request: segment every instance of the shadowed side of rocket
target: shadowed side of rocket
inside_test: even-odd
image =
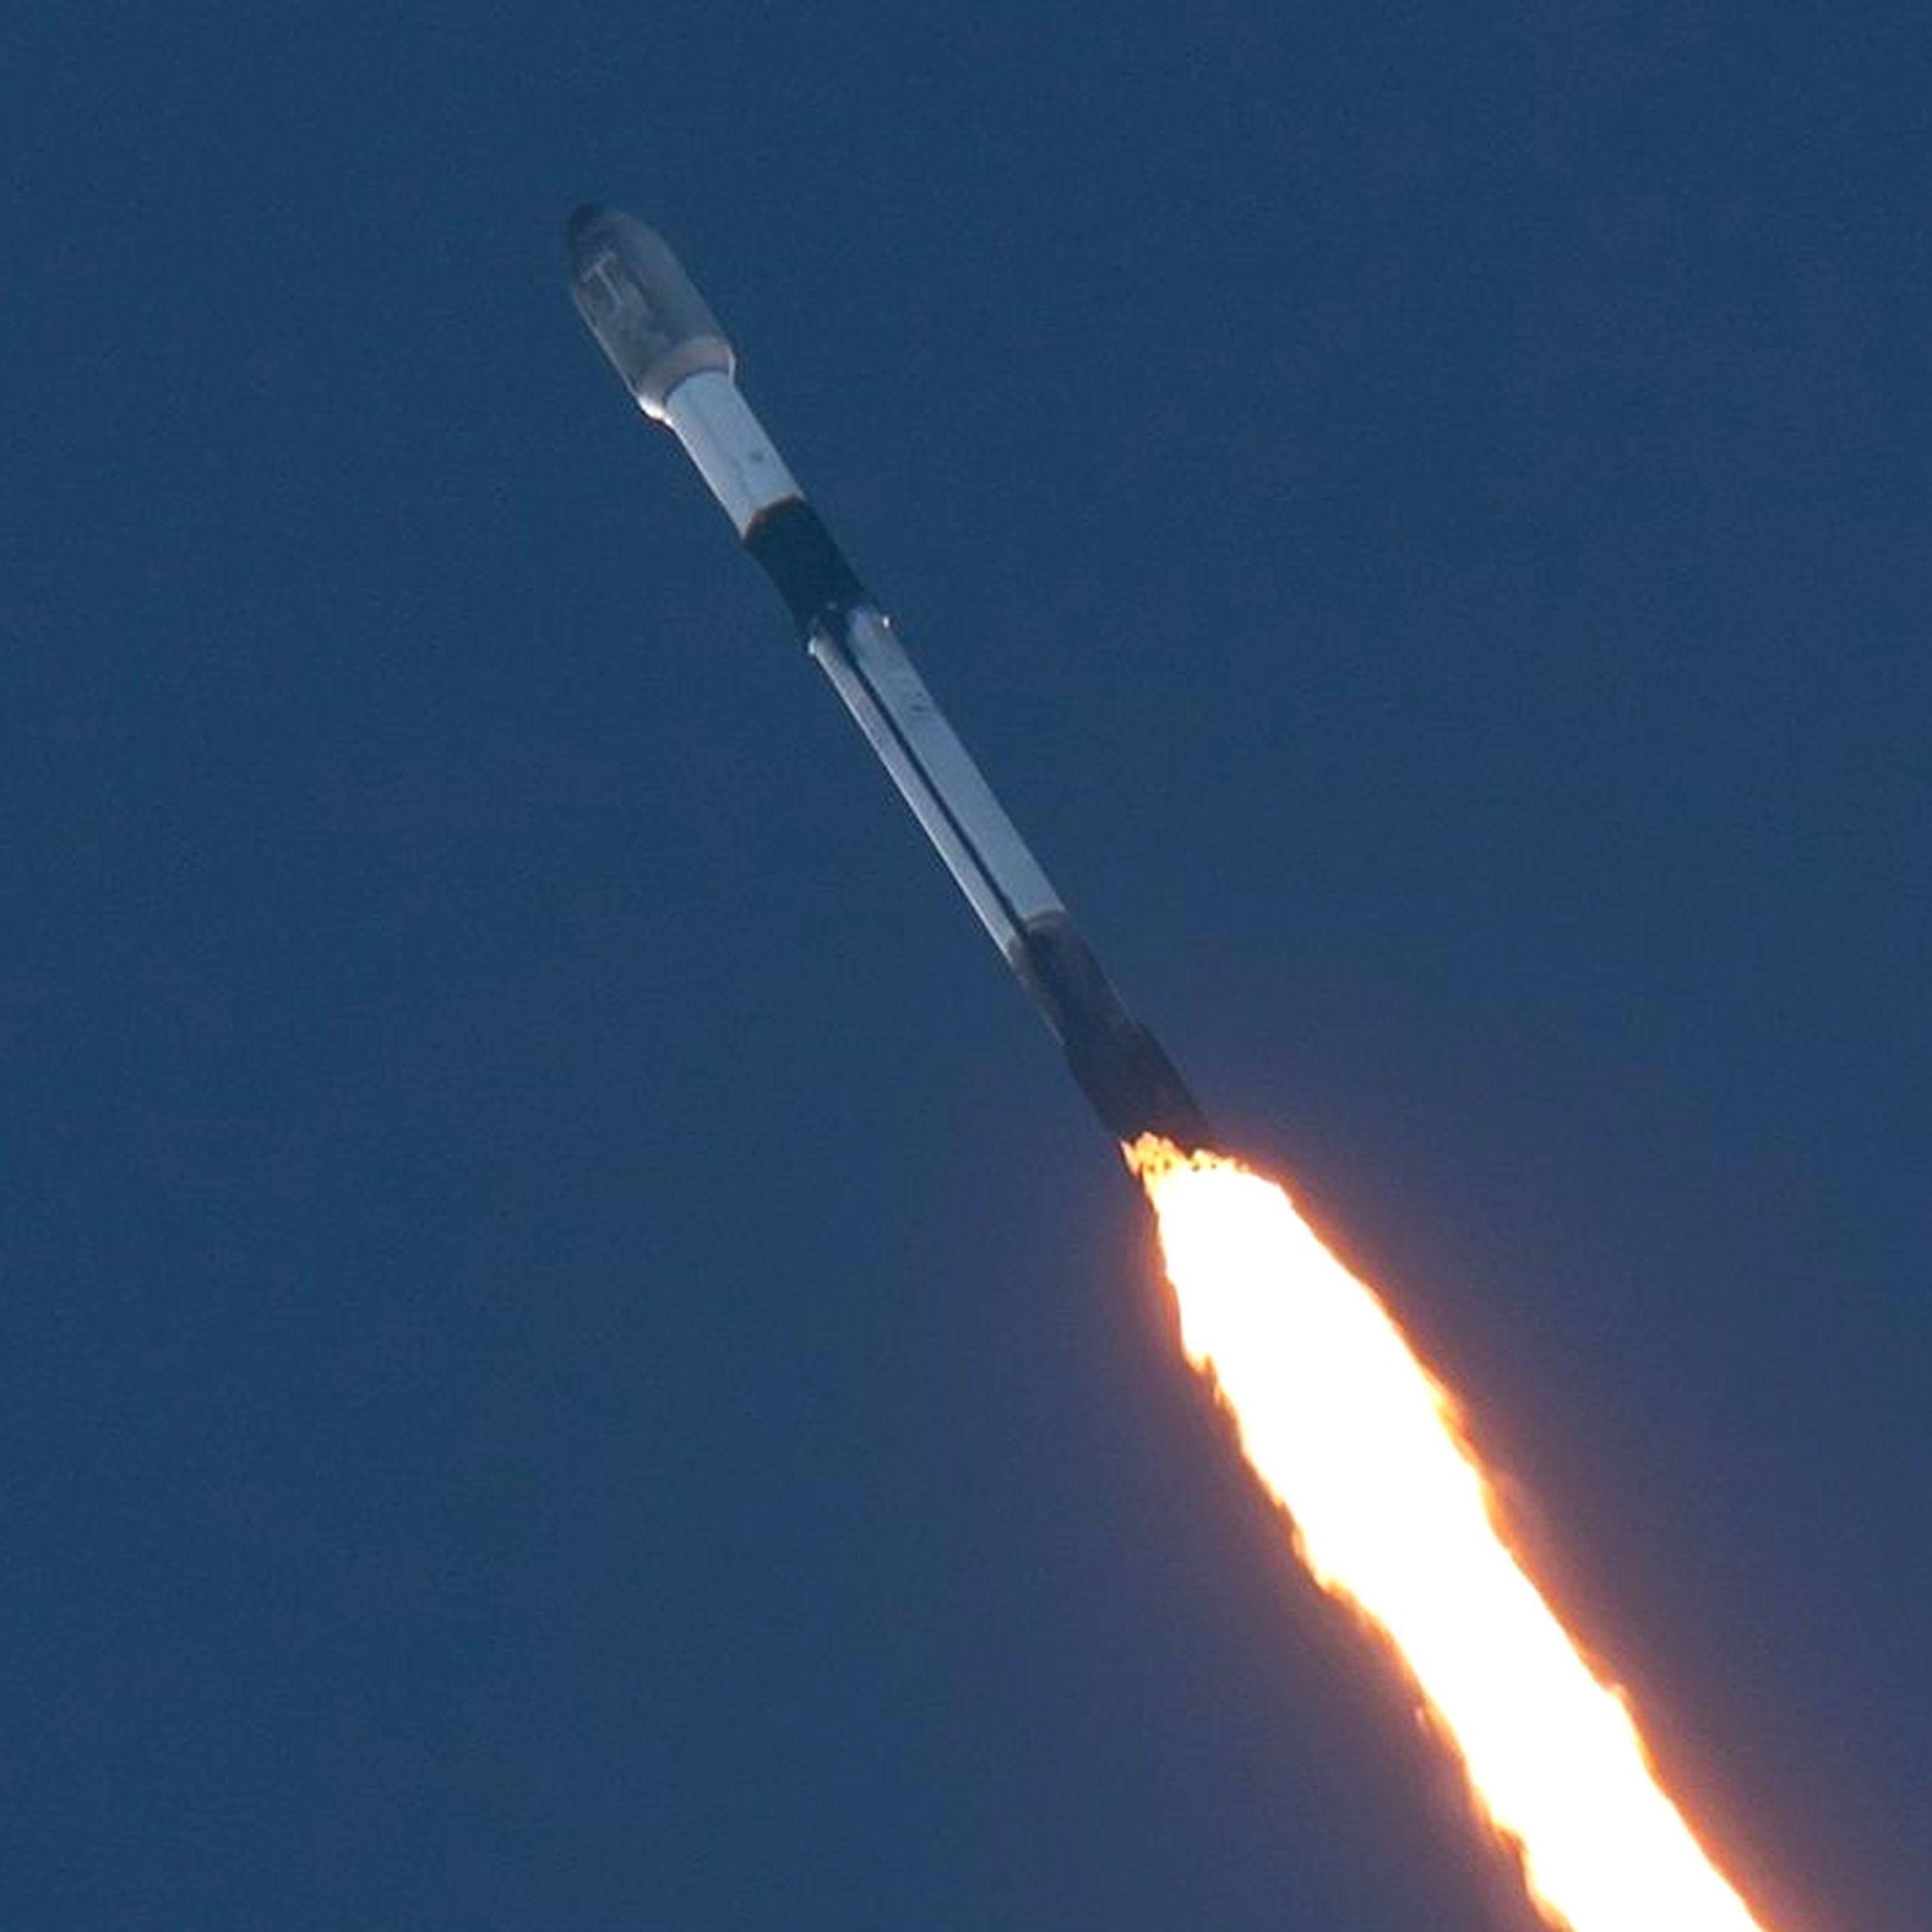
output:
[[[642,410],[675,433],[790,609],[811,654],[827,675],[1061,1046],[1074,1076],[1111,1135],[1124,1143],[1154,1132],[1190,1150],[1213,1144],[1206,1119],[1155,1037],[1129,1012],[895,638],[890,621],[867,593],[736,387],[734,353],[711,312],[660,237],[628,215],[586,206],[568,224],[572,294],[582,316]]]

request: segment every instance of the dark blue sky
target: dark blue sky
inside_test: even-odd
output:
[[[1932,1921],[1932,39],[1919,6],[32,9],[0,29],[0,1414],[4,1416],[5,1921],[68,1928],[1331,1928],[1445,1932],[1518,1923],[1398,1680],[1294,1570],[1171,1349],[1137,1196],[947,882],[669,440],[629,415],[562,287],[562,223],[601,198],[666,230],[725,320],[766,419],[1135,1002],[1244,1150],[1287,1179],[1472,1411],[1553,1592],[1635,1692],[1673,1775],[1780,1928],[1908,1931]]]

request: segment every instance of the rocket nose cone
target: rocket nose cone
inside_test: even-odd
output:
[[[601,204],[585,203],[574,210],[566,227],[573,276],[581,276],[603,257],[614,255],[625,264],[626,271],[646,287],[659,282],[674,282],[688,287],[688,281],[662,235],[630,214]]]
[[[567,244],[574,270],[582,268],[591,250],[596,236],[609,221],[609,211],[600,204],[587,203],[579,205],[569,217],[566,229]]]
[[[642,408],[660,416],[670,390],[690,375],[707,369],[732,374],[733,355],[714,316],[660,235],[629,214],[587,204],[572,214],[567,226],[572,297],[585,321]]]

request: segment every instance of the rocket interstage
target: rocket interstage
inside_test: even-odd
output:
[[[1255,1475],[1290,1517],[1298,1550],[1316,1581],[1385,1633],[1452,1744],[1492,1825],[1520,1853],[1525,1889],[1548,1922],[1579,1932],[1761,1932],[1760,1922],[1714,1864],[1656,1778],[1635,1723],[1616,1693],[1598,1678],[1510,1550],[1491,1508],[1488,1482],[1447,1401],[1373,1293],[1329,1253],[1278,1187],[1220,1153],[1199,1108],[1156,1038],[1128,1010],[892,632],[737,388],[733,351],[709,309],[660,238],[628,216],[587,207],[569,223],[572,293],[580,311],[641,409],[675,433],[790,609],[799,632],[1062,1047],[1074,1077],[1148,1191],[1189,1360],[1212,1385]]]
[[[1214,1137],[1198,1104],[1154,1034],[1129,1011],[1072,921],[1065,906],[940,710],[894,633],[736,386],[734,353],[711,311],[661,237],[630,216],[586,206],[568,224],[572,295],[581,315],[642,411],[673,431],[787,606],[810,654],[829,679],[1063,1050],[1071,1072],[1110,1135],[1125,1145],[1150,1132],[1189,1150],[1212,1146]]]

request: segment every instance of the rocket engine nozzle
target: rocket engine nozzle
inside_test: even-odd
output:
[[[1070,919],[1063,910],[1028,920],[1022,931],[1013,964],[1059,1038],[1069,1068],[1109,1133],[1125,1145],[1147,1133],[1158,1134],[1187,1152],[1211,1148],[1216,1139],[1206,1117],[1155,1035],[1127,1009]]]

